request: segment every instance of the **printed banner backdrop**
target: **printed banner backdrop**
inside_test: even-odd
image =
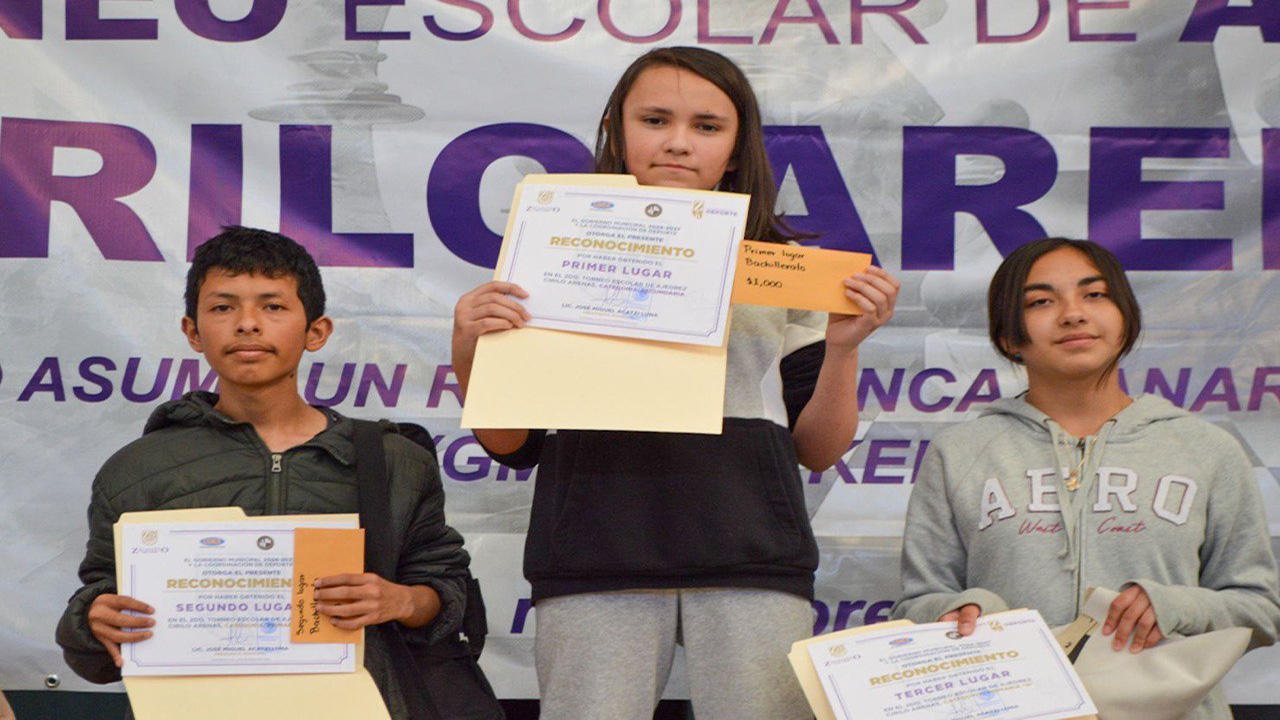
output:
[[[452,306],[460,293],[488,279],[515,182],[525,173],[586,170],[598,115],[619,73],[637,54],[657,45],[696,44],[728,54],[745,68],[762,99],[783,211],[827,248],[869,251],[904,282],[897,317],[865,345],[859,398],[864,416],[855,445],[832,471],[803,475],[822,554],[814,628],[820,632],[884,620],[899,590],[897,566],[905,506],[919,459],[933,433],[1022,388],[1023,379],[991,351],[985,338],[984,286],[1005,251],[1041,234],[1088,236],[1112,248],[1131,270],[1149,329],[1124,371],[1130,391],[1159,393],[1231,431],[1251,454],[1275,539],[1280,532],[1280,52],[1280,7],[1268,0],[1011,0],[799,1],[781,0],[293,0],[177,0],[171,3],[5,0],[0,8],[0,378],[0,598],[0,687],[35,690],[56,674],[65,688],[86,688],[64,665],[51,636],[64,602],[76,587],[91,478],[109,454],[139,434],[150,407],[217,380],[177,332],[188,253],[220,225],[236,222],[281,230],[305,243],[321,261],[338,329],[330,345],[302,364],[301,383],[308,400],[358,416],[418,421],[437,434],[451,523],[464,533],[487,594],[492,634],[483,662],[504,698],[537,697],[530,650],[536,624],[519,564],[535,474],[500,468],[457,426],[461,408],[448,357]],[[1232,703],[1280,703],[1280,651],[1250,653],[1228,680]],[[672,696],[688,692],[679,669]]]

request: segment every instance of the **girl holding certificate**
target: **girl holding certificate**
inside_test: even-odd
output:
[[[819,556],[806,511],[796,461],[815,469],[826,468],[847,451],[857,426],[856,392],[858,345],[892,316],[899,283],[881,269],[845,279],[846,292],[863,315],[830,315],[755,306],[733,307],[723,435],[593,431],[475,430],[491,456],[512,467],[539,466],[524,565],[537,609],[536,659],[544,720],[649,719],[666,683],[678,642],[685,646],[693,704],[699,720],[785,720],[812,716],[784,657],[792,642],[811,635],[813,582]],[[774,212],[776,192],[766,154],[756,98],[740,68],[718,53],[696,48],[665,48],[646,53],[625,71],[602,113],[596,149],[597,172],[633,174],[642,185],[750,193],[747,237],[783,243],[794,236]],[[482,334],[523,327],[529,316],[517,299],[527,295],[513,283],[489,282],[462,296],[455,311],[453,366],[463,389],[467,387],[477,339]]]
[[[988,294],[989,333],[996,352],[1027,370],[1027,393],[991,404],[978,419],[943,431],[932,441],[920,468],[908,509],[903,558],[904,595],[894,614],[919,622],[958,621],[960,634],[972,633],[976,616],[1021,607],[1037,609],[1052,627],[1075,620],[1091,586],[1120,591],[1101,629],[1115,649],[1138,653],[1170,634],[1190,635],[1239,625],[1253,630],[1252,647],[1275,642],[1280,615],[1277,573],[1253,468],[1233,436],[1153,395],[1130,397],[1121,384],[1117,365],[1136,343],[1141,329],[1140,310],[1122,266],[1108,250],[1092,242],[1047,238],[1024,245],[1006,258],[993,277]],[[1213,691],[1191,718],[1231,718],[1220,691]]]

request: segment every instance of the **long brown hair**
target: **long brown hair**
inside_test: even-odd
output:
[[[1024,288],[1032,266],[1042,257],[1061,248],[1071,248],[1083,254],[1096,267],[1107,286],[1108,294],[1120,312],[1124,322],[1124,332],[1119,353],[1106,368],[1100,379],[1104,379],[1116,369],[1120,360],[1132,350],[1141,333],[1141,311],[1131,285],[1119,260],[1106,248],[1092,241],[1050,237],[1032,241],[1019,247],[1006,257],[993,276],[988,292],[988,315],[990,340],[997,352],[1010,361],[1021,364],[1022,360],[1018,349],[1030,343],[1025,321]]]
[[[599,122],[595,151],[595,171],[599,173],[627,173],[623,132],[610,132],[610,122],[621,128],[623,103],[640,74],[651,67],[668,66],[689,71],[712,83],[730,98],[738,114],[738,128],[732,161],[735,169],[726,171],[719,185],[720,190],[749,194],[751,198],[746,229],[746,238],[775,242],[814,237],[792,230],[774,210],[777,194],[772,171],[764,145],[762,122],[757,99],[745,75],[737,65],[721,54],[698,47],[669,47],[650,50],[638,58],[625,70],[611,94]]]

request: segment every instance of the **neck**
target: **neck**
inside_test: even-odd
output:
[[[284,429],[293,428],[313,420],[317,411],[305,403],[290,377],[290,381],[273,387],[248,389],[224,384],[220,389],[220,397],[215,409],[236,421],[250,423],[264,437]]]
[[[1067,432],[1076,437],[1087,437],[1097,432],[1101,426],[1130,404],[1133,400],[1121,389],[1116,372],[1112,371],[1100,383],[1097,376],[1068,378],[1060,377],[1049,378],[1039,377],[1029,371],[1029,387],[1026,398],[1028,403],[1045,413]]]

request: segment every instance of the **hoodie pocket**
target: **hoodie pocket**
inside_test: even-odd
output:
[[[722,436],[642,433],[582,433],[576,449],[550,542],[556,574],[626,574],[660,576],[778,564],[804,565],[807,522],[787,431],[768,422],[727,423]]]

